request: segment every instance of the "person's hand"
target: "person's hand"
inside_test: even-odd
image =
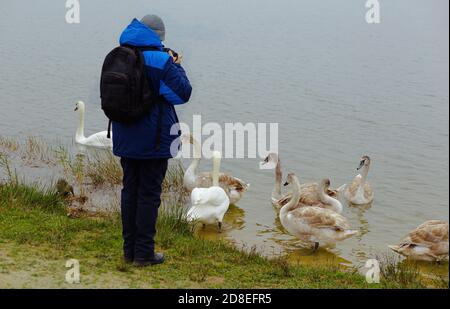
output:
[[[176,57],[171,49],[168,52],[171,57],[172,57],[174,62],[178,64],[181,64],[183,57],[181,53],[177,53]]]

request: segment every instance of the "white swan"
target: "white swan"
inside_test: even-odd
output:
[[[97,147],[104,148],[112,148],[112,134],[111,138],[107,138],[107,131],[103,131],[93,134],[88,137],[84,137],[84,127],[85,109],[85,105],[83,101],[78,101],[75,107],[75,111],[78,111],[79,115],[79,124],[75,136],[75,142],[82,145]]]
[[[437,261],[437,262],[449,259],[449,223],[444,221],[436,220],[430,220],[425,222],[412,231],[401,241],[399,245],[390,245],[389,248],[396,252],[413,260],[432,261]]]
[[[300,197],[298,205],[299,207],[304,206],[315,206],[330,209],[341,214],[343,207],[339,200],[332,198],[337,195],[336,191],[330,189],[330,179],[323,179],[320,183],[321,184],[313,183],[300,184]],[[282,175],[280,159],[276,153],[270,153],[261,164],[262,165],[270,164],[275,165],[275,182],[271,197],[272,204],[279,209],[288,202],[292,197],[292,193],[288,193],[282,194],[281,185],[282,179]]]
[[[331,210],[314,206],[306,207],[298,207],[297,205],[300,199],[300,185],[297,177],[293,173],[289,173],[286,184],[292,183],[293,187],[292,199],[282,207],[280,211],[280,220],[283,227],[292,235],[302,240],[314,245],[314,250],[318,249],[319,245],[326,246],[332,246],[337,242],[348,238],[358,233],[357,231],[351,230],[347,219],[341,215]]]
[[[370,204],[374,198],[374,194],[370,184],[366,181],[371,161],[369,156],[362,156],[359,167],[356,169],[358,170],[362,169],[362,172],[355,177],[350,185],[343,184],[338,190],[338,192],[343,192],[344,196],[351,204],[358,205],[363,205]]]
[[[187,214],[188,221],[196,221],[200,222],[204,225],[209,224],[218,224],[219,231],[221,231],[223,219],[224,216],[229,207],[230,202],[229,198],[224,189],[219,186],[219,173],[221,156],[220,152],[215,151],[213,154],[213,167],[212,176],[213,186],[206,188],[194,188],[191,193],[191,203],[192,205]]]
[[[210,172],[197,173],[197,169],[201,158],[201,149],[199,144],[191,135],[185,134],[181,139],[183,143],[193,144],[194,148],[194,157],[191,163],[185,172],[183,182],[185,188],[189,191],[193,190],[193,188],[204,188],[212,186],[212,177]],[[229,197],[231,204],[236,204],[243,196],[250,186],[240,179],[224,173],[219,173],[219,186],[223,188]]]

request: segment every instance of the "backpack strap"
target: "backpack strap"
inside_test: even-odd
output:
[[[162,50],[156,47],[147,46],[145,47],[134,47],[137,48],[143,52],[144,51],[162,51]]]
[[[109,118],[107,133],[107,138],[110,139],[111,137],[111,126],[112,122]]]
[[[125,47],[132,49],[137,49],[141,51],[163,51],[157,47],[151,46],[135,46],[127,44],[123,44],[120,46]]]

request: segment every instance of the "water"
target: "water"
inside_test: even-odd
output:
[[[81,25],[66,25],[64,1],[52,0],[30,1],[1,1],[0,8],[0,134],[20,138],[31,134],[71,143],[77,122],[73,109],[75,100],[84,100],[87,104],[86,133],[105,130],[107,123],[99,107],[99,74],[103,58],[116,44],[120,32],[134,16],[155,12],[165,19],[167,30],[167,45],[184,54],[184,64],[194,88],[191,103],[177,108],[181,120],[190,124],[193,114],[201,114],[204,122],[280,122],[280,153],[285,173],[294,170],[303,182],[329,177],[335,187],[352,179],[361,155],[368,154],[373,159],[368,179],[375,190],[375,200],[371,209],[346,208],[344,212],[353,226],[362,232],[361,236],[346,240],[329,252],[323,251],[312,259],[340,258],[358,265],[376,254],[387,251],[386,245],[396,242],[410,230],[429,218],[448,220],[449,212],[449,130],[449,94],[448,1],[420,1],[402,0],[382,2],[380,25],[370,25],[365,22],[365,1],[282,1],[240,0],[218,1],[203,0],[189,1],[82,1],[81,6]],[[294,259],[305,254],[294,245],[293,238],[282,233],[276,213],[269,201],[274,179],[273,171],[260,171],[256,159],[224,161],[222,169],[251,183],[251,189],[233,211],[230,226],[224,236],[249,246],[255,245],[268,254],[288,251]],[[201,167],[205,171],[210,166],[203,161]]]

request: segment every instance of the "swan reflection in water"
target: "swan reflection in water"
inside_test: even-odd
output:
[[[200,224],[196,224],[195,229],[195,233],[199,238],[203,239],[212,240],[223,239],[230,235],[228,234],[235,230],[242,230],[246,224],[244,219],[245,215],[245,211],[241,208],[235,205],[231,204],[228,209],[225,215],[221,233],[218,233],[216,226],[212,225],[207,225],[204,227]]]
[[[297,238],[290,235],[285,231],[278,216],[276,215],[273,227],[258,224],[262,228],[258,233],[259,237],[269,233],[268,241],[275,243],[277,247],[272,247],[275,254],[282,255],[286,257],[288,261],[294,264],[322,266],[328,266],[332,265],[339,266],[347,266],[351,265],[351,262],[339,256],[340,252],[335,248],[324,248],[320,247],[317,251],[313,252],[310,245],[306,242],[303,242]]]

